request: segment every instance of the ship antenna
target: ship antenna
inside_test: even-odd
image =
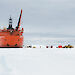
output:
[[[19,29],[21,21],[22,12],[22,8],[21,10],[20,17],[19,18],[18,25],[16,27],[16,31]]]

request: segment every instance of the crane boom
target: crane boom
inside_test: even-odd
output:
[[[22,12],[22,8],[21,11],[18,23],[17,28],[16,26],[16,31],[19,29],[21,21]]]

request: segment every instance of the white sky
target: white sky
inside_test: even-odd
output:
[[[16,26],[17,24],[18,18],[20,13],[21,7],[23,10],[22,21],[22,25],[20,26],[24,27],[25,31],[25,32],[34,33],[49,33],[64,34],[75,35],[75,1],[73,0],[0,0],[0,26],[8,26],[8,19],[10,16],[11,15],[13,19],[13,26]]]

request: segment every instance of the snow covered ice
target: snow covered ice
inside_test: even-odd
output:
[[[0,51],[0,75],[75,75],[75,48],[71,49],[49,49],[51,48],[47,49],[43,48],[39,49],[41,48],[37,49],[38,48],[34,49],[20,48],[1,48]]]

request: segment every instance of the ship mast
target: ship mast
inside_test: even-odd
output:
[[[10,16],[9,21],[9,25],[7,29],[13,29],[12,26],[12,18]]]

